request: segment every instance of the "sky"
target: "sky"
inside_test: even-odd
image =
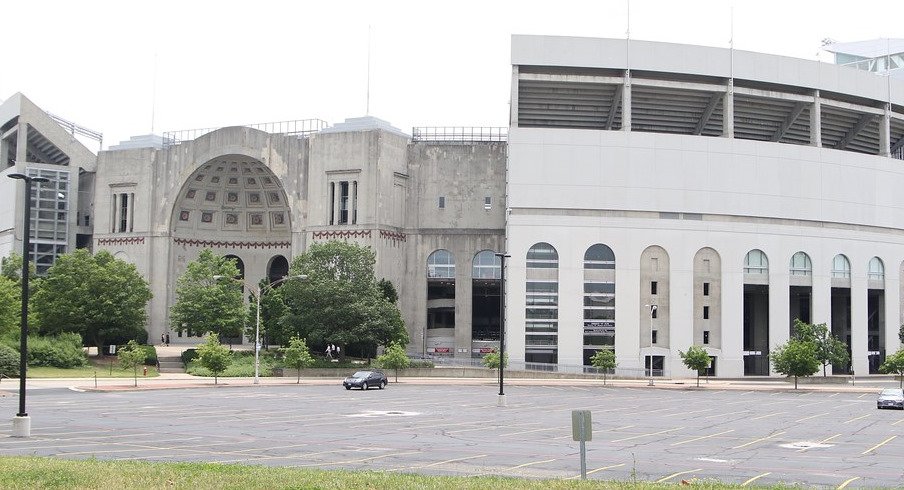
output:
[[[831,55],[820,50],[823,38],[843,42],[889,37],[904,38],[904,1],[900,0],[705,0],[387,1],[156,0],[70,1],[14,0],[0,6],[0,26],[5,42],[0,80],[0,100],[20,91],[43,109],[104,134],[104,148],[136,134],[315,118],[333,124],[367,114],[381,118],[409,134],[412,126],[507,126],[510,91],[510,35],[521,34],[624,38],[629,29],[631,39],[728,47],[732,38],[737,49],[831,62]]]

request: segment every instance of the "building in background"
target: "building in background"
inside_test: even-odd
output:
[[[904,82],[849,67],[736,50],[640,41],[515,35],[513,39],[510,128],[414,128],[409,135],[374,117],[356,118],[334,125],[312,120],[138,136],[95,155],[73,140],[73,132],[18,94],[0,106],[5,171],[53,172],[55,197],[42,193],[36,216],[47,221],[37,260],[43,272],[53,256],[79,246],[106,250],[136,265],[151,282],[150,339],[167,332],[175,280],[205,247],[236,259],[246,282],[284,277],[293,258],[314,242],[339,239],[371,246],[377,254],[377,276],[390,279],[398,289],[412,354],[472,358],[498,347],[500,268],[494,252],[507,250],[506,299],[507,344],[512,363],[552,370],[583,372],[596,350],[614,349],[622,373],[686,375],[678,352],[699,344],[714,358],[710,374],[727,377],[770,375],[768,352],[788,340],[793,319],[827,324],[852,347],[853,366],[834,366],[834,373],[874,373],[886,354],[897,350],[904,281],[904,196]],[[0,254],[14,248],[19,218],[11,179],[1,179],[0,194],[11,203],[0,215]],[[187,337],[170,332],[174,342],[196,342],[194,331]]]
[[[836,64],[855,68],[883,75],[899,78],[904,78],[904,39],[893,38],[841,43],[828,40],[823,49],[834,54]]]

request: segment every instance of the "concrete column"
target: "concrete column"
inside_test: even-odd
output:
[[[9,154],[8,156],[9,150],[9,143],[4,139],[0,138],[0,169],[6,169],[8,162]]]
[[[117,227],[118,221],[119,207],[118,202],[119,198],[119,194],[114,192],[112,195],[112,205],[111,222],[110,232],[113,233],[117,232],[118,228]]]
[[[733,86],[733,78],[730,77],[726,85],[726,92],[723,99],[723,137],[732,138],[734,137],[734,114],[733,93],[734,95]]]
[[[21,122],[18,124],[17,137],[17,145],[16,160],[19,165],[24,165],[27,160],[27,123]],[[24,173],[24,166],[23,171]]]
[[[738,265],[726,260],[723,264],[722,289],[722,355],[718,361],[717,369],[719,377],[737,378],[742,377],[744,372],[743,359],[743,333],[744,311],[743,306],[744,294],[743,271]]]
[[[128,226],[127,231],[132,232],[134,229],[134,216],[136,204],[135,201],[135,193],[130,193],[129,202],[129,207]]]
[[[338,225],[341,220],[341,210],[340,206],[341,196],[341,186],[339,181],[334,181],[336,182],[332,182],[333,193],[332,200],[332,205],[333,213],[332,211],[333,220],[332,225]]]
[[[473,293],[471,274],[471,262],[468,258],[468,254],[460,250],[456,250],[455,289],[455,306],[454,357],[470,357],[471,353],[472,333]]]
[[[630,70],[626,70],[624,76],[624,85],[622,93],[622,131],[631,131],[631,79]]]
[[[887,157],[890,156],[891,137],[890,132],[891,113],[890,104],[885,104],[884,113],[879,122],[879,155]]]
[[[519,77],[519,66],[515,65],[512,68],[512,78],[510,100],[510,127],[518,127],[518,107],[519,87],[518,83]]]
[[[574,366],[583,365],[583,267],[569,267],[565,264],[581,264],[583,250],[569,250],[559,249],[560,258],[558,276],[559,287],[558,306],[558,364]]]
[[[349,200],[350,200],[349,219],[349,223],[353,224],[357,224],[357,193],[358,181],[351,181],[349,193],[350,193]]]
[[[672,258],[672,273],[670,279],[670,295],[669,302],[671,318],[669,336],[670,364],[668,368],[673,376],[694,376],[695,372],[688,370],[684,365],[679,351],[686,351],[692,345],[702,345],[695,342],[694,333],[695,315],[702,315],[702,308],[698,312],[694,308],[694,294],[693,255],[677,256]]]
[[[787,262],[777,261],[770,263],[769,288],[769,349],[770,353],[778,346],[788,342],[790,335],[790,309],[789,305],[790,293],[790,282]],[[774,373],[770,364],[770,374]],[[779,257],[779,254],[772,254]]]
[[[901,348],[901,344],[898,334],[901,323],[901,308],[900,297],[901,283],[898,276],[894,273],[895,269],[888,267],[892,264],[886,264],[885,289],[885,344],[886,356],[894,353]]]
[[[868,335],[867,314],[868,287],[866,275],[852,271],[851,286],[851,349],[852,364],[855,374],[864,375],[869,373],[868,354]]]
[[[822,147],[821,136],[821,99],[819,90],[814,90],[813,96],[814,98],[810,110],[810,146]]]

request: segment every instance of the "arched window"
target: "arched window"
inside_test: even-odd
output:
[[[277,255],[271,258],[268,268],[268,278],[271,283],[279,280],[289,275],[289,264],[287,259],[281,255]]]
[[[454,278],[455,274],[455,266],[454,257],[448,250],[440,249],[430,254],[427,261],[427,278]]]
[[[558,268],[558,255],[556,249],[547,243],[541,242],[531,247],[527,254],[527,268]]]
[[[615,269],[615,257],[611,248],[603,244],[596,244],[587,249],[584,258],[584,269]]]
[[[790,262],[789,271],[790,275],[805,276],[812,276],[812,264],[810,258],[806,253],[799,251],[793,255]]]
[[[881,259],[877,257],[873,257],[869,262],[868,275],[868,279],[875,280],[884,280],[884,265]]]
[[[768,274],[768,259],[765,253],[757,249],[755,249],[748,252],[745,258],[744,267],[744,274],[761,274],[765,275]]]
[[[244,263],[241,258],[235,255],[225,255],[224,258],[228,260],[233,260],[235,264],[239,271],[239,275],[238,275],[237,279],[245,279],[245,267]]]
[[[501,260],[492,250],[484,250],[479,252],[474,256],[472,266],[472,279],[501,279]]]
[[[831,273],[833,278],[851,278],[851,268],[850,263],[847,257],[842,254],[837,254],[833,260],[832,271]]]

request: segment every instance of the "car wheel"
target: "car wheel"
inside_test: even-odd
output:
[[[367,390],[369,389],[369,385],[365,381],[362,385],[362,390]]]
[[[386,380],[384,380],[382,381],[381,382],[379,386],[379,389],[384,389],[387,384]]]
[[[350,390],[351,388],[351,386],[345,386],[346,391],[347,390]]]

